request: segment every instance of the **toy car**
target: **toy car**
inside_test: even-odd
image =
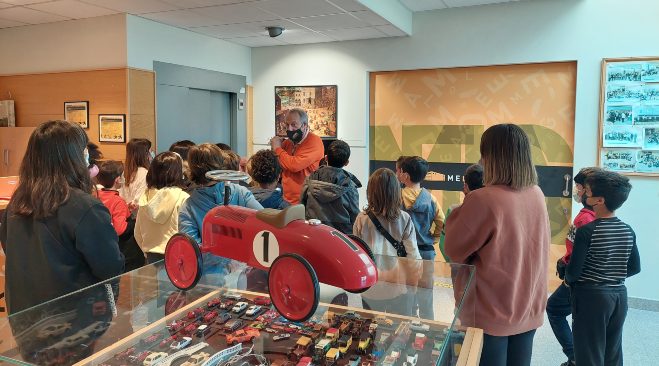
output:
[[[253,299],[254,304],[264,306],[268,306],[271,304],[271,300],[267,297],[263,296],[258,296]]]
[[[213,310],[213,311],[208,312],[203,318],[203,321],[208,323],[212,322],[214,318],[218,316],[218,312]]]
[[[158,342],[163,336],[163,335],[159,333],[155,333],[150,336],[143,341],[143,344],[148,347]]]
[[[153,352],[147,356],[143,363],[144,366],[149,366],[154,365],[161,362],[162,360],[168,356],[168,354],[164,352]]]
[[[205,352],[200,352],[200,353],[192,355],[185,363],[181,364],[181,366],[198,366],[203,364],[210,356],[210,354]]]
[[[252,305],[247,309],[246,314],[248,316],[253,316],[257,314],[261,311],[261,306],[257,305]]]
[[[302,357],[299,362],[298,362],[296,366],[310,366],[312,363],[312,358],[310,357]]]
[[[279,332],[275,329],[268,327],[266,329],[265,327],[265,331],[269,333],[275,333],[275,334]]]
[[[197,308],[187,313],[187,319],[195,319],[202,316],[204,312],[205,311],[201,308]]]
[[[182,331],[182,333],[190,335],[191,334],[195,331],[200,324],[196,323],[193,322],[186,326]]]
[[[229,331],[234,331],[240,328],[243,324],[242,320],[238,319],[232,319],[230,320],[224,324],[224,328]]]
[[[361,357],[358,355],[353,355],[349,357],[349,358],[347,366],[359,366],[359,365],[361,361]]]
[[[167,327],[171,334],[177,331],[185,326],[185,322],[183,320],[179,320],[175,322],[173,322],[169,325]]]
[[[429,329],[429,325],[427,324],[423,324],[420,320],[416,319],[418,320],[413,320],[410,325],[410,328],[415,331],[428,331]]]
[[[226,300],[220,304],[220,309],[227,310],[232,308],[235,302],[231,300]]]
[[[413,348],[418,351],[422,351],[425,346],[426,340],[427,342],[427,337],[425,334],[421,333],[416,333],[415,338],[413,345]]]
[[[235,304],[232,309],[232,312],[236,313],[240,313],[244,310],[245,310],[248,304],[245,302],[239,302]]]
[[[410,351],[407,355],[406,358],[405,363],[404,361],[403,366],[416,366],[418,359],[418,353]]]
[[[242,300],[242,296],[240,294],[233,292],[228,292],[223,295],[223,297],[229,299],[233,300],[238,301]]]
[[[221,303],[221,299],[219,298],[214,298],[207,303],[207,308],[210,309],[214,308],[220,305]]]
[[[201,337],[208,333],[210,331],[210,327],[207,326],[209,325],[203,324],[197,328],[196,335],[199,337]]]
[[[362,333],[362,335],[360,335],[360,338],[358,346],[358,351],[361,353],[365,353],[369,346],[371,341],[371,337],[370,333],[366,332],[367,333]]]
[[[312,340],[309,337],[303,336],[297,340],[295,348],[289,353],[289,357],[294,360],[301,359],[307,352],[312,344]]]
[[[171,349],[175,350],[179,350],[184,348],[190,344],[192,340],[192,338],[188,337],[183,337],[181,340],[173,342],[170,346]]]
[[[174,335],[173,336],[166,338],[160,342],[159,346],[160,348],[164,348],[168,345],[172,343],[177,340],[178,336]]]
[[[188,290],[194,287],[201,277],[203,265],[202,253],[208,253],[242,262],[254,268],[268,270],[268,286],[271,301],[277,310],[290,321],[305,321],[313,315],[319,303],[319,282],[354,292],[364,292],[378,281],[377,271],[370,248],[355,236],[348,236],[331,227],[305,220],[305,209],[303,205],[290,206],[283,210],[265,209],[258,211],[240,206],[228,205],[229,194],[225,194],[225,204],[209,210],[203,220],[201,246],[187,235],[181,233],[173,235],[168,242],[165,252],[165,268],[171,282],[180,290]],[[211,171],[206,173],[206,178],[218,181],[242,181],[249,178],[246,174],[234,171]],[[224,185],[227,192],[230,186]]]
[[[150,353],[149,351],[144,351],[136,355],[129,356],[129,360],[131,363],[142,364]]]
[[[120,361],[128,359],[129,356],[135,353],[135,347],[131,347],[119,353],[120,354],[115,355],[115,359]]]
[[[216,324],[223,324],[227,322],[227,321],[231,319],[231,317],[229,313],[224,312],[219,314],[216,320],[215,319]]]
[[[255,329],[247,329],[245,330],[238,330],[231,334],[226,335],[226,341],[228,345],[244,342],[250,342],[260,335],[259,331]]]
[[[283,340],[290,339],[291,335],[290,333],[281,333],[283,334],[278,334],[274,336],[273,336],[272,340],[274,341],[278,341]]]

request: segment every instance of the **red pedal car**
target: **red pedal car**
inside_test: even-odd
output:
[[[294,205],[283,210],[265,209],[259,211],[229,204],[224,205],[215,207],[208,212],[203,221],[201,246],[186,234],[175,234],[168,242],[165,253],[165,267],[169,278],[178,289],[187,290],[193,288],[201,278],[203,265],[202,253],[209,253],[243,262],[252,267],[269,271],[268,284],[270,297],[277,310],[286,318],[292,321],[305,321],[315,313],[319,299],[319,282],[354,292],[363,292],[377,282],[377,271],[370,248],[357,237],[346,235],[331,227],[321,224],[316,220],[305,221],[305,210],[303,205]],[[233,171],[211,171],[205,175],[210,179],[221,181],[239,181],[248,178],[244,173]]]

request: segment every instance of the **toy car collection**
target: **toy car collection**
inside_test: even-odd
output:
[[[442,329],[431,329],[430,325],[422,321],[399,320],[382,316],[374,317],[352,312],[342,313],[327,312],[322,318],[317,317],[302,323],[294,323],[262,309],[251,297],[234,294],[230,300],[224,295],[204,302],[207,306],[182,313],[181,318],[168,322],[167,329],[169,333],[160,331],[147,333],[146,338],[120,352],[102,364],[107,366],[136,365],[164,365],[172,362],[171,357],[177,357],[173,365],[201,366],[220,350],[228,351],[230,346],[241,344],[243,349],[254,347],[254,351],[265,352],[270,365],[293,366],[424,366],[435,365],[448,334]],[[228,309],[221,310],[220,305],[238,298],[241,300]],[[254,314],[245,310],[255,308],[264,313],[256,320]],[[261,297],[258,302],[263,303],[267,297]],[[412,332],[413,327],[425,331]]]
[[[208,211],[203,220],[201,246],[186,234],[175,234],[168,241],[165,252],[165,269],[170,280],[179,289],[188,290],[194,287],[201,277],[203,265],[202,252],[243,262],[254,268],[268,271],[268,284],[270,299],[277,310],[286,318],[292,321],[305,321],[313,315],[319,303],[319,282],[354,292],[365,291],[377,282],[377,271],[370,248],[356,237],[348,236],[329,226],[305,221],[305,210],[303,205],[292,205],[283,210],[265,209],[258,211],[244,207],[229,205],[227,199],[224,205],[218,206]],[[210,171],[205,174],[208,179],[218,181],[243,181],[249,178],[246,174],[233,171]],[[317,245],[320,241],[325,245]]]

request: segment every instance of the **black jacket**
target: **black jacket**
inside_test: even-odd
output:
[[[329,166],[323,166],[309,176],[304,183],[301,196],[301,203],[305,205],[307,219],[314,218],[347,234],[352,234],[353,225],[359,212],[359,195],[357,189],[362,186],[360,181],[352,174],[342,169]]]
[[[117,234],[113,228],[109,211],[99,200],[77,189],[72,189],[68,200],[60,206],[54,215],[46,219],[40,220],[11,214],[6,210],[0,219],[0,240],[6,255],[5,271],[6,275],[6,301],[9,314],[17,312],[121,274],[124,266],[124,259],[119,250]]]

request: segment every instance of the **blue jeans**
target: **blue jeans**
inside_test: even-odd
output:
[[[509,336],[493,336],[484,334],[483,347],[480,362],[480,366],[530,366],[532,353],[533,341],[536,330],[532,330],[525,333]]]
[[[415,315],[418,306],[418,316],[423,319],[434,320],[433,297],[434,265],[434,260],[437,252],[433,251],[420,251],[420,254],[423,260],[422,274],[416,290],[414,294],[413,315]]]
[[[570,289],[563,283],[562,283],[549,298],[547,304],[546,310],[549,322],[556,338],[560,344],[564,353],[570,361],[574,361],[574,348],[572,331],[566,317],[573,313],[570,298]]]

